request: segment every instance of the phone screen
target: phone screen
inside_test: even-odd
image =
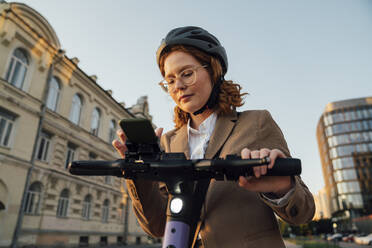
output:
[[[155,134],[155,133],[150,121],[146,119],[141,119],[137,118],[139,119],[122,119],[119,123],[120,127],[122,128],[126,135],[128,140],[133,143],[143,143],[152,144],[157,142],[157,138]]]

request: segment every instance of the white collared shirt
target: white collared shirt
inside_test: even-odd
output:
[[[198,130],[191,127],[190,124],[190,120],[189,120],[187,125],[188,137],[188,142],[190,153],[190,159],[200,159],[204,158],[205,152],[207,148],[209,141],[215,127],[216,122],[217,118],[217,115],[214,111],[210,116],[201,123]]]
[[[190,118],[187,124],[188,142],[190,153],[190,159],[203,159],[207,148],[217,120],[217,115],[214,111],[210,116],[201,123],[198,130],[191,127],[190,124]],[[287,204],[291,195],[292,195],[294,191],[294,187],[282,197],[278,199],[270,199],[267,195],[260,193],[263,197],[272,203],[279,206],[283,206]]]

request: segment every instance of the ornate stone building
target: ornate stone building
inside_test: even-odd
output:
[[[135,241],[146,236],[133,220],[123,179],[110,177],[80,177],[70,175],[67,170],[68,162],[74,160],[110,160],[117,159],[117,155],[111,144],[116,133],[118,119],[140,116],[149,118],[147,98],[139,99],[140,107],[131,107],[137,111],[133,114],[96,83],[97,77],[87,75],[78,67],[78,58],[68,58],[61,49],[61,45],[55,32],[46,19],[35,10],[24,4],[0,2],[0,246],[10,246],[16,229],[19,235],[18,244],[37,245],[65,245],[108,244]],[[20,225],[16,225],[20,215],[24,216]],[[24,191],[26,179],[30,179],[27,187]],[[22,196],[24,200],[24,206],[21,210]],[[37,135],[39,126],[41,131],[39,137]],[[140,113],[141,107],[145,112]]]

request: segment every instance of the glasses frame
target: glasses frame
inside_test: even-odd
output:
[[[195,84],[197,80],[196,79],[196,74],[198,69],[202,68],[206,68],[209,66],[207,65],[202,65],[198,66],[195,66],[190,68],[186,68],[179,73],[176,74],[175,81],[177,78],[181,81],[183,85],[190,86]],[[179,77],[181,77],[180,75],[186,70],[190,70],[191,68],[195,74],[195,78],[193,83],[189,84],[185,84],[185,82]],[[158,83],[161,87],[164,92],[169,93],[169,87],[167,82],[166,79],[164,79]]]

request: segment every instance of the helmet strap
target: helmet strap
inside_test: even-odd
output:
[[[214,84],[210,95],[207,102],[206,103],[203,107],[193,113],[193,115],[197,115],[203,113],[205,110],[214,108],[218,102],[218,98],[220,91],[220,87],[223,81],[224,81],[224,77],[222,75],[219,80]]]

